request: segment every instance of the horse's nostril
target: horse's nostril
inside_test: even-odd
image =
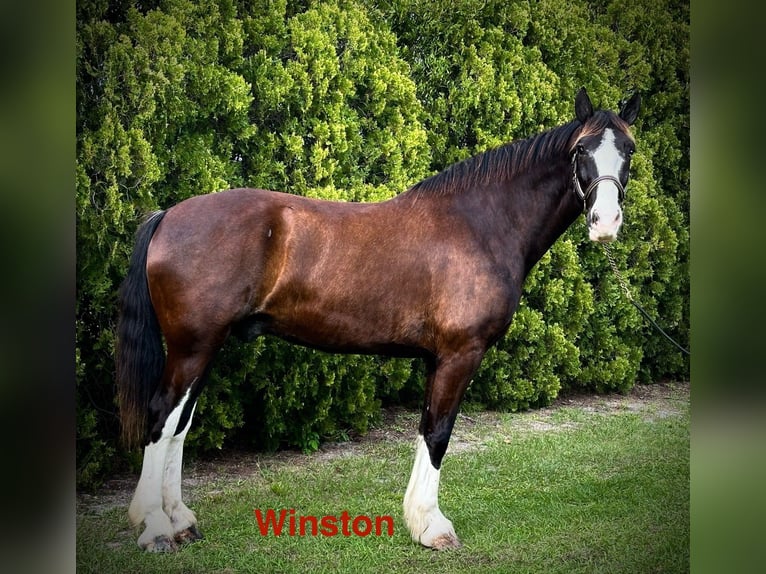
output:
[[[600,218],[598,214],[594,212],[594,213],[591,214],[591,224],[595,225],[596,224],[598,223]]]

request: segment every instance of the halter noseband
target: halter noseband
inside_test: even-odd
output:
[[[585,191],[583,191],[577,174],[577,154],[575,153],[572,160],[573,170],[573,183],[575,193],[583,203],[583,211],[587,211],[587,201],[590,196],[599,183],[603,181],[610,181],[615,184],[618,190],[618,201],[622,203],[625,196],[625,191],[624,187],[618,179],[610,175],[606,175],[600,176],[591,181]]]

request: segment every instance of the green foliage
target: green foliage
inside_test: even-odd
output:
[[[582,2],[481,0],[446,3],[435,0],[275,2],[163,0],[140,4],[82,0],[77,5],[77,156],[76,168],[77,268],[76,346],[78,483],[91,486],[116,466],[137,462],[116,443],[118,423],[114,401],[113,362],[117,288],[126,272],[134,232],[143,214],[195,195],[245,185],[345,201],[381,201],[469,154],[569,121],[575,91],[585,84],[595,103],[612,108],[631,91],[640,90],[644,104],[635,131],[638,147],[626,204],[623,236],[612,249],[639,302],[686,346],[689,336],[689,94],[688,5],[653,0],[637,4],[620,0]],[[522,303],[506,336],[489,352],[467,394],[472,402],[508,410],[548,404],[562,388],[584,387],[601,391],[629,389],[635,381],[688,376],[690,364],[648,326],[625,298],[599,247],[586,241],[583,224],[576,223],[533,270],[525,285]],[[422,396],[422,365],[416,361],[329,355],[266,338],[246,346],[232,341],[220,353],[197,409],[187,444],[190,451],[215,449],[234,441],[271,449],[286,445],[313,451],[322,439],[366,431],[383,402],[411,401]]]
[[[251,120],[259,130],[258,139],[242,158],[250,185],[337,200],[358,201],[380,200],[391,197],[427,174],[428,152],[426,133],[420,121],[422,111],[408,65],[398,56],[395,37],[386,29],[373,26],[362,8],[354,4],[319,3],[315,8],[295,16],[279,26],[279,36],[269,38],[259,35],[263,26],[260,13],[245,18],[253,54],[245,59],[243,68],[246,79],[252,86],[255,102],[251,109]]]

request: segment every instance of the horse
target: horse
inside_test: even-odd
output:
[[[137,542],[145,551],[168,552],[202,537],[195,514],[181,501],[182,447],[213,358],[231,334],[247,340],[267,334],[327,352],[375,354],[423,359],[426,369],[426,385],[412,471],[403,500],[404,519],[414,542],[441,550],[462,545],[450,520],[439,510],[438,498],[441,466],[463,395],[487,350],[507,331],[520,299],[525,276],[562,233],[584,212],[590,241],[614,241],[623,222],[622,208],[635,141],[629,128],[637,118],[641,97],[636,93],[616,111],[595,109],[584,87],[575,96],[573,121],[525,139],[511,142],[456,163],[389,200],[375,203],[330,202],[262,189],[234,189],[196,196],[150,215],[138,229],[127,275],[120,288],[116,354],[116,381],[123,440],[127,447],[144,447],[142,471],[127,514],[134,526],[146,525]]]

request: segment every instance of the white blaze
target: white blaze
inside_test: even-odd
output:
[[[594,192],[596,198],[590,212],[592,220],[589,231],[589,238],[594,241],[615,239],[622,222],[622,212],[619,202],[619,190],[613,181],[601,181]],[[619,173],[625,159],[619,152],[615,144],[614,130],[606,129],[603,134],[600,146],[592,153],[598,176],[611,175],[619,180]]]

